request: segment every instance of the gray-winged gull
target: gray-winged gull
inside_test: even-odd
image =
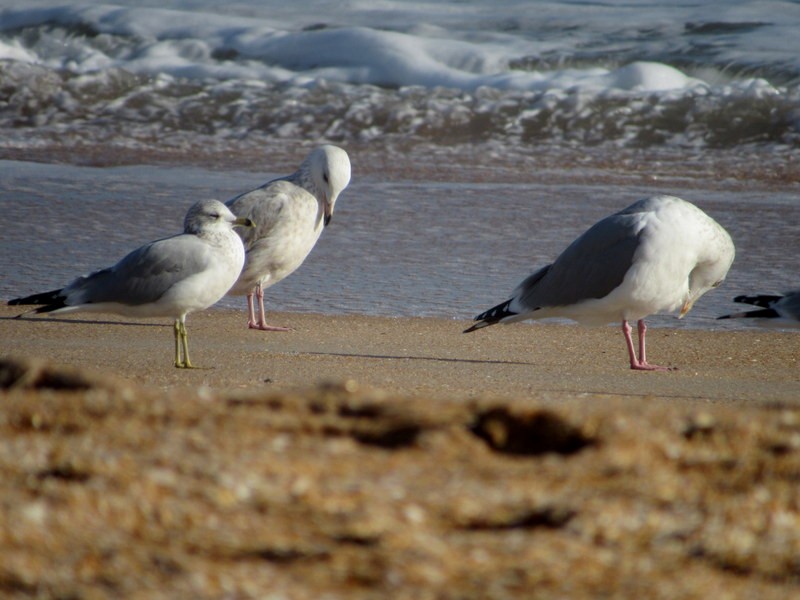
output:
[[[760,310],[746,311],[722,316],[718,319],[741,318],[754,318],[756,323],[763,325],[783,327],[800,327],[800,289],[780,295],[742,295],[734,298],[734,302],[748,304],[760,307]]]
[[[234,225],[251,225],[248,218],[237,218],[221,201],[205,200],[192,205],[185,218],[184,233],[149,243],[130,253],[113,266],[76,279],[64,288],[8,301],[10,305],[45,305],[23,314],[38,313],[103,312],[132,317],[174,317],[175,367],[191,368],[185,319],[189,313],[207,308],[223,297],[240,275],[245,256],[242,241],[233,230]]]
[[[734,246],[730,236],[721,226],[693,204],[675,197],[661,195],[641,200],[623,210],[601,220],[574,241],[555,261],[532,274],[515,289],[510,299],[477,316],[478,323],[464,331],[469,332],[494,324],[552,317],[566,317],[584,324],[598,325],[621,320],[632,370],[668,370],[646,362],[644,317],[652,314],[680,310],[680,318],[687,313],[699,297],[723,281],[734,259]],[[630,320],[638,320],[639,354],[637,358],[631,334]]]
[[[230,295],[247,295],[248,309],[248,324],[250,328],[271,331],[289,331],[284,327],[267,325],[263,297],[263,290],[287,277],[301,265],[316,243],[323,229],[330,222],[338,195],[349,185],[351,170],[348,155],[343,149],[330,145],[324,145],[310,152],[295,173],[269,182],[260,187],[229,200],[226,204],[234,213],[250,218],[256,227],[240,232],[246,251],[245,265],[237,282],[230,291]],[[258,298],[260,314],[256,319],[254,298]]]

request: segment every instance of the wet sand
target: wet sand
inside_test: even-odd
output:
[[[428,318],[392,318],[330,315],[269,313],[270,322],[291,327],[291,333],[248,331],[244,311],[215,309],[190,316],[187,320],[192,360],[200,369],[185,371],[173,368],[174,348],[171,324],[163,320],[136,321],[105,315],[50,317],[42,315],[13,319],[21,310],[5,306],[0,309],[0,336],[3,340],[3,354],[41,358],[59,364],[83,367],[162,389],[208,386],[218,390],[289,391],[331,382],[354,381],[400,395],[447,397],[461,399],[487,395],[498,397],[574,397],[592,394],[666,398],[678,400],[761,403],[800,402],[800,337],[793,333],[751,329],[721,332],[651,328],[648,332],[648,360],[678,369],[667,373],[632,372],[628,367],[624,341],[618,327],[588,328],[570,325],[536,323],[494,327],[463,335],[470,322]]]
[[[289,334],[247,331],[243,311],[213,310],[190,316],[188,326],[195,371],[174,369],[171,326],[99,316],[15,319],[16,307],[0,308],[0,593],[7,598],[243,598],[332,599],[643,598],[788,598],[800,592],[800,379],[798,334],[756,330],[728,332],[650,329],[650,360],[680,367],[668,373],[630,372],[618,328],[587,329],[564,325],[515,325],[462,334],[466,321],[271,313],[271,322],[293,327]]]

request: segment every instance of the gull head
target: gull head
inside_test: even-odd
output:
[[[251,227],[253,225],[249,218],[237,218],[222,202],[215,200],[201,200],[192,205],[186,215],[184,223],[184,233],[197,234],[215,229],[229,229],[238,225]]]
[[[679,313],[679,318],[685,316],[699,298],[707,292],[719,286],[724,280],[733,262],[735,255],[735,247],[730,235],[714,221],[715,233],[712,239],[703,249],[694,268],[689,274],[688,293]]]
[[[305,172],[310,179],[316,196],[323,202],[324,225],[328,225],[331,219],[336,201],[339,195],[349,184],[351,173],[351,168],[348,154],[342,149],[333,145],[323,145],[310,153],[301,166],[301,171]]]

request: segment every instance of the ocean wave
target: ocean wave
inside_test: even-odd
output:
[[[175,144],[190,143],[194,133],[224,141],[251,136],[369,141],[384,136],[408,136],[443,145],[489,140],[522,144],[550,141],[559,143],[727,147],[750,143],[797,147],[800,139],[800,84],[775,85],[741,61],[739,74],[713,66],[719,49],[706,50],[706,62],[683,71],[665,62],[633,60],[624,64],[577,51],[558,66],[547,62],[554,45],[498,30],[484,37],[453,35],[438,27],[419,25],[401,32],[374,27],[321,25],[295,29],[267,20],[177,11],[100,6],[17,9],[0,10],[0,125],[7,145],[51,139],[91,142],[97,139],[134,142],[169,135]],[[762,30],[764,23],[744,21],[738,25],[713,21],[685,26],[696,50],[700,36],[717,45],[729,35]],[[780,69],[780,59],[762,67],[764,71]]]
[[[249,81],[198,81],[167,76],[150,77],[115,68],[78,75],[17,61],[0,61],[0,129],[12,132],[35,128],[37,137],[85,141],[112,136],[131,139],[198,134],[233,140],[248,136],[368,141],[385,136],[410,136],[443,145],[485,140],[500,140],[524,144],[547,141],[588,144],[611,143],[636,146],[663,144],[720,147],[759,143],[795,146],[800,144],[800,88],[780,91],[761,79],[711,88],[702,86],[670,93],[548,89],[541,91],[521,91],[482,87],[474,91],[416,86],[395,89],[321,81],[307,87]],[[17,136],[6,135],[7,142]]]
[[[3,34],[0,40],[0,58],[19,60],[75,73],[87,73],[102,69],[118,68],[152,76],[164,75],[192,79],[246,79],[302,85],[321,80],[395,88],[407,86],[442,87],[470,90],[485,86],[501,89],[534,90],[578,88],[660,90],[684,88],[702,83],[667,65],[637,61],[616,71],[599,66],[543,71],[513,66],[521,42],[502,44],[496,41],[477,43],[433,35],[428,29],[425,36],[363,27],[317,27],[298,31],[282,30],[236,18],[195,15],[189,18],[186,12],[102,7],[33,10],[0,12]]]

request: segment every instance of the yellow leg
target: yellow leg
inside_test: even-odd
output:
[[[188,336],[185,324],[184,318],[181,319],[180,326],[180,333],[183,349],[184,362],[183,367],[186,368],[194,368],[190,361],[189,355],[188,340]]]
[[[183,368],[183,363],[181,359],[180,321],[177,318],[174,324],[175,352],[175,364],[174,362],[176,368]]]
[[[175,351],[175,368],[195,368],[191,363],[189,356],[188,343],[188,337],[185,322],[185,315],[176,320],[174,325],[175,341],[176,350]]]

